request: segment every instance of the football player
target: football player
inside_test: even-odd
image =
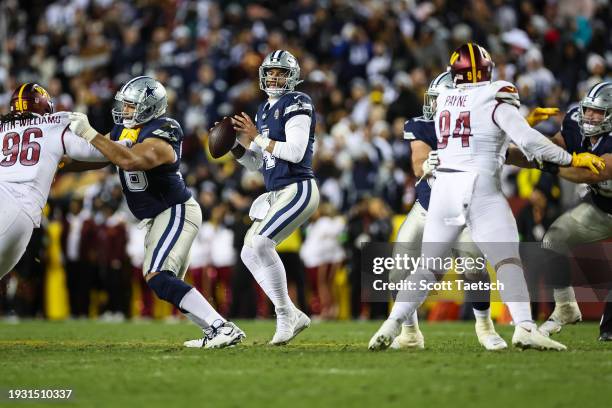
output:
[[[426,219],[435,168],[439,165],[434,119],[436,99],[442,87],[453,87],[452,74],[448,71],[437,76],[431,83],[424,96],[423,116],[407,120],[404,126],[404,137],[411,142],[412,162],[415,175],[421,179],[416,186],[416,202],[399,229],[396,241],[396,250],[404,250],[417,258],[421,252],[421,243]],[[483,300],[488,291],[482,293],[471,291],[466,293],[466,301],[471,302],[476,322],[475,328],[479,343],[488,350],[499,350],[507,348],[506,342],[495,330],[490,313],[490,303]],[[424,338],[418,326],[416,311],[403,323],[400,335],[396,337],[390,347],[395,349],[402,348],[424,348]],[[471,239],[467,226],[461,233],[458,240],[462,249],[454,248],[455,253],[460,251],[471,256],[480,256],[480,252]],[[526,119],[530,126],[557,113],[557,108],[535,108]],[[471,271],[464,276],[467,280],[488,278],[487,271]],[[405,279],[408,270],[399,275],[399,270],[393,270],[390,278],[395,281]],[[411,243],[403,246],[402,243]]]
[[[425,260],[442,258],[466,224],[470,227],[473,239],[495,269],[500,283],[502,299],[508,307],[516,326],[512,341],[516,347],[549,350],[563,350],[567,348],[539,332],[531,316],[529,297],[519,256],[517,226],[507,201],[501,191],[500,171],[511,139],[528,158],[551,162],[563,166],[586,167],[595,172],[605,167],[604,160],[590,153],[570,154],[530,127],[517,109],[520,104],[518,92],[512,84],[504,81],[491,82],[493,63],[487,51],[476,43],[466,43],[455,50],[451,56],[449,65],[455,87],[442,89],[436,100],[435,126],[438,142],[437,146],[440,165],[436,171],[436,180],[432,188],[429,210],[423,235],[423,255]],[[400,332],[402,322],[411,315],[427,296],[428,288],[443,275],[443,271],[427,265],[408,278],[419,289],[400,291],[389,317],[371,339],[369,345],[370,350],[386,349]]]
[[[23,254],[32,234],[33,229],[40,226],[42,210],[46,202],[55,173],[64,155],[77,160],[107,162],[106,158],[90,144],[73,134],[69,127],[69,116],[67,112],[54,113],[54,107],[49,93],[40,85],[33,83],[23,83],[13,93],[10,100],[10,113],[0,117],[0,142],[2,146],[0,159],[0,279],[13,269]]]
[[[421,255],[421,243],[428,209],[434,170],[439,164],[437,153],[437,142],[433,117],[435,110],[436,98],[443,87],[453,86],[451,74],[447,71],[437,76],[431,83],[425,94],[423,109],[423,116],[407,120],[404,125],[404,138],[411,142],[412,162],[415,175],[421,178],[416,185],[416,201],[403,222],[398,232],[394,249],[394,257],[397,252],[407,253],[415,258]],[[480,344],[488,350],[499,350],[507,348],[507,344],[496,332],[490,316],[490,302],[479,301],[480,294],[468,292],[465,300],[471,302],[476,320],[475,330]],[[416,310],[403,323],[400,335],[396,337],[390,347],[395,349],[408,348],[424,348],[424,338],[419,328]],[[460,235],[458,240],[462,245],[462,251],[469,247],[468,253],[478,256],[479,252],[474,246],[470,237],[469,228],[464,228]],[[397,282],[406,278],[409,271],[392,270],[390,274],[390,280]],[[469,278],[485,278],[487,271],[473,271],[476,275],[470,274]]]
[[[600,156],[605,160],[606,168],[597,174],[577,168],[561,168],[555,169],[561,177],[577,183],[585,183],[589,185],[589,193],[578,206],[559,217],[551,226],[543,238],[545,248],[555,251],[559,256],[554,257],[554,268],[558,276],[566,277],[568,286],[554,289],[555,309],[551,316],[539,329],[545,333],[550,334],[558,333],[565,324],[575,323],[581,320],[581,313],[575,298],[573,288],[569,285],[570,267],[567,257],[571,249],[577,245],[605,240],[612,238],[612,136],[612,82],[603,82],[594,86],[577,106],[573,107],[566,113],[561,130],[552,140],[571,154],[589,152]],[[601,322],[600,340],[612,340],[612,303],[607,303],[605,312]]]
[[[259,106],[254,123],[246,113],[233,116],[234,128],[251,142],[246,149],[238,141],[232,151],[238,162],[251,171],[260,170],[263,174],[267,192],[255,200],[249,213],[254,222],[246,234],[241,254],[242,260],[274,305],[277,318],[276,332],[269,344],[284,345],[310,325],[310,319],[292,303],[288,293],[285,268],[274,247],[310,218],[318,206],[319,194],[312,167],[315,121],[314,107],[309,96],[293,89],[300,83],[300,67],[295,57],[286,50],[277,50],[268,54],[259,68],[259,86],[268,96],[268,100]]]
[[[235,324],[225,321],[197,290],[183,280],[188,267],[190,249],[202,222],[201,209],[188,190],[179,171],[183,134],[181,127],[175,120],[164,116],[167,106],[166,91],[162,84],[150,77],[140,76],[129,81],[117,92],[112,113],[115,124],[107,139],[90,126],[86,115],[79,113],[70,113],[70,128],[78,135],[92,144],[111,162],[117,166],[120,180],[130,210],[147,228],[143,274],[148,285],[159,298],[174,305],[203,330],[204,336],[200,339],[184,342],[187,347],[219,348],[235,345],[246,336]],[[133,143],[131,149],[113,142],[127,140]]]

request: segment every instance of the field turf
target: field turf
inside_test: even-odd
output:
[[[394,407],[601,407],[610,406],[612,378],[612,344],[596,342],[597,326],[590,322],[566,328],[557,338],[571,349],[567,352],[547,352],[508,350],[496,353],[486,352],[478,345],[471,323],[422,324],[422,330],[426,338],[426,351],[404,351],[368,352],[367,342],[380,322],[339,322],[314,324],[289,346],[275,347],[265,345],[273,333],[274,323],[270,321],[237,321],[248,334],[245,343],[232,349],[218,350],[184,349],[181,342],[200,334],[191,324],[137,323],[111,324],[92,321],[62,322],[27,321],[17,324],[0,323],[0,406],[145,407],[369,407],[373,408]],[[10,401],[7,396],[10,388],[28,389],[73,388],[72,400],[67,401]],[[500,326],[500,333],[509,341],[513,327]]]

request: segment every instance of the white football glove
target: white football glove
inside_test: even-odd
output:
[[[69,112],[70,125],[69,126],[72,132],[78,136],[90,142],[98,135],[98,132],[94,129],[91,126],[86,115],[82,113],[78,112]]]
[[[440,162],[437,150],[433,150],[429,152],[428,158],[424,161],[422,166],[423,172],[423,177],[426,177],[432,174],[435,169],[439,166]]]

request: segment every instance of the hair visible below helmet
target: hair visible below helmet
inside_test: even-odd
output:
[[[130,128],[143,124],[164,114],[167,108],[167,95],[164,86],[159,82],[153,78],[146,76],[141,76],[132,79],[122,86],[115,96],[115,103],[112,112],[114,123]],[[125,110],[126,105],[132,105],[134,112]]]
[[[296,58],[290,52],[283,50],[276,50],[267,55],[259,68],[259,75],[260,89],[271,97],[277,97],[289,91],[293,91],[298,84],[302,82],[299,78],[300,76],[300,68]],[[268,77],[268,71],[273,68],[283,69],[287,71],[285,82],[282,86],[278,86],[278,77]],[[273,82],[269,87],[268,82]]]
[[[596,136],[603,133],[608,133],[612,132],[612,82],[603,82],[594,86],[580,102],[578,113],[579,124],[585,136]],[[596,123],[593,123],[585,118],[584,115],[586,108],[603,111],[604,115],[602,120]]]
[[[54,112],[54,105],[48,92],[41,86],[35,83],[24,83],[17,88],[13,93],[10,100],[10,113],[19,113],[28,112],[35,113],[40,115],[49,114]]]
[[[432,119],[435,114],[435,107],[436,100],[438,96],[443,88],[452,87],[453,83],[452,77],[450,71],[447,71],[443,73],[438,75],[430,84],[424,95],[423,116],[427,119]]]
[[[475,83],[491,81],[494,64],[487,50],[483,47],[475,43],[466,43],[457,48],[451,55],[449,65],[450,71],[455,85],[470,83]]]

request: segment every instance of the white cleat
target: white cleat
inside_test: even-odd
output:
[[[516,326],[512,340],[512,344],[516,347],[523,349],[552,350],[562,351],[568,348],[564,345],[551,339],[539,331],[534,323],[522,323]]]
[[[394,349],[424,349],[424,337],[417,324],[413,326],[402,325],[401,333],[394,339],[389,348]]]
[[[490,318],[484,318],[480,319],[476,319],[475,329],[478,339],[479,343],[488,351],[496,351],[506,349],[508,346],[506,342],[495,330],[493,322]]]
[[[400,333],[401,329],[401,325],[397,320],[391,319],[387,319],[378,330],[371,339],[368,346],[369,350],[375,351],[384,350],[390,347],[393,341]]]
[[[183,346],[190,348],[207,348],[205,349],[230,347],[240,343],[246,336],[244,332],[233,323],[228,321],[224,322],[220,320],[216,320],[209,328],[203,330],[204,334],[203,338],[193,340],[185,341]]]
[[[307,315],[292,305],[286,308],[288,310],[283,310],[280,308],[276,309],[277,321],[276,331],[272,339],[268,344],[275,345],[285,345],[295,337],[302,331],[310,326],[311,320]]]
[[[564,303],[557,303],[553,312],[547,321],[542,324],[539,329],[542,333],[548,336],[559,333],[564,325],[570,324],[574,324],[582,320],[582,316],[579,308],[577,302],[568,302]]]

